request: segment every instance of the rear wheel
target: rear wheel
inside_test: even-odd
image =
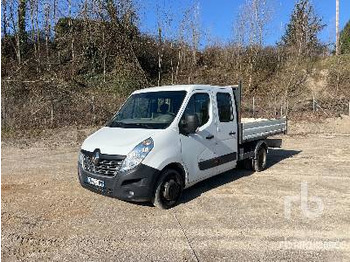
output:
[[[183,184],[180,173],[173,169],[165,169],[159,179],[157,184],[153,201],[154,205],[162,209],[168,209],[176,205],[180,197],[183,190]]]
[[[262,146],[260,146],[257,150],[255,157],[252,162],[252,164],[253,170],[258,172],[262,171],[266,168],[267,156],[267,151],[266,147]]]

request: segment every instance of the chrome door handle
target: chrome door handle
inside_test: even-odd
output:
[[[236,132],[232,131],[228,134],[232,136],[236,134]]]

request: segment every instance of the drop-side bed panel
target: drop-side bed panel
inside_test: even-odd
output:
[[[278,134],[285,133],[287,129],[287,123],[286,118],[282,118],[280,119],[266,120],[242,119],[241,128],[242,133],[241,141],[242,143],[266,138],[270,136]]]

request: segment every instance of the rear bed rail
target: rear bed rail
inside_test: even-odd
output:
[[[286,133],[287,129],[287,122],[286,118],[280,118],[282,119],[264,120],[254,120],[251,122],[244,122],[244,119],[240,124],[241,133],[240,140],[240,144],[256,140],[264,139],[270,136],[278,134]]]

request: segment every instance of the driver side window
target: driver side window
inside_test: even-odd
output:
[[[192,115],[196,114],[198,116],[199,122],[199,127],[207,123],[209,119],[209,105],[210,101],[209,94],[205,93],[197,93],[193,95],[192,96],[187,105],[181,120],[184,120],[186,115]]]

